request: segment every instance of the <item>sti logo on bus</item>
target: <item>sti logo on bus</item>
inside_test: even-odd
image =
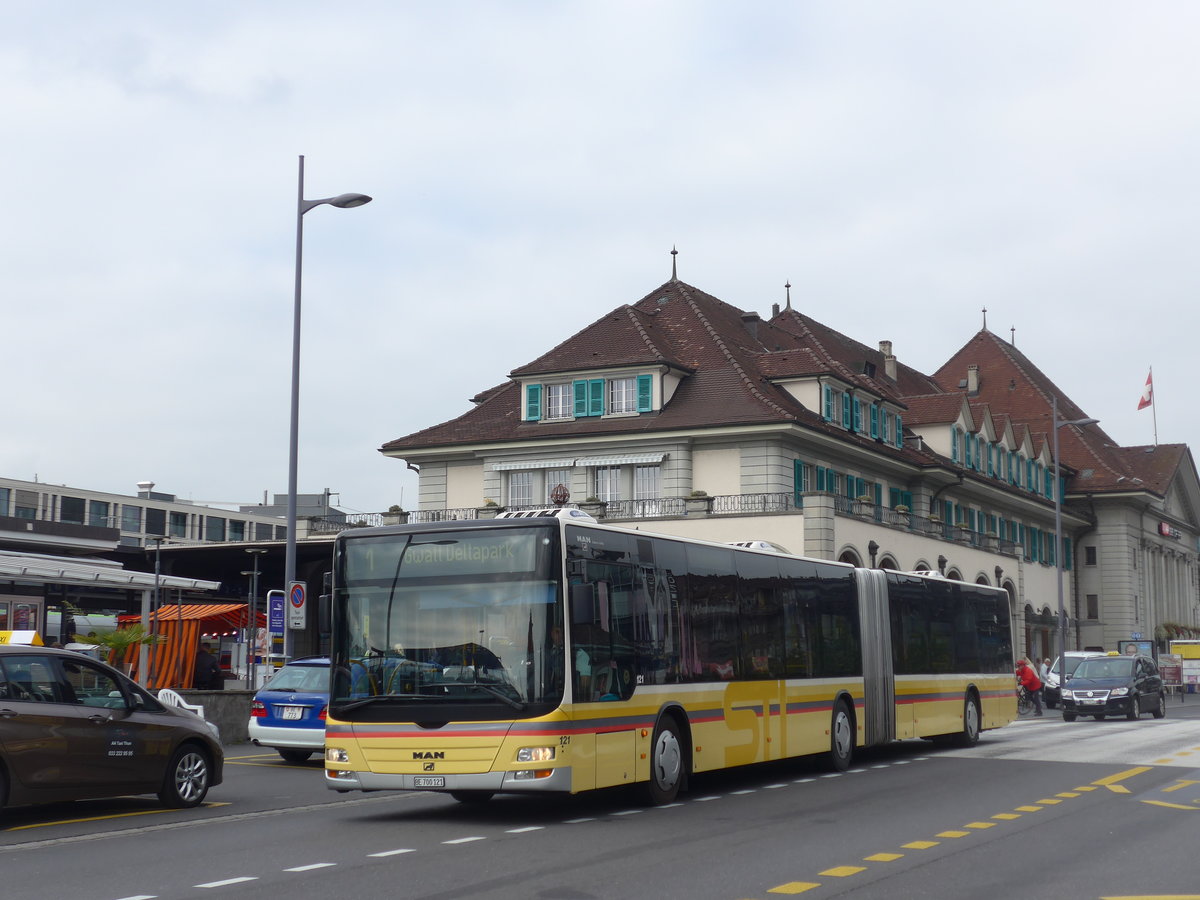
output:
[[[435,759],[445,759],[445,753],[440,751],[436,752],[432,751],[427,751],[421,752],[417,751],[412,753],[412,757],[414,760]]]

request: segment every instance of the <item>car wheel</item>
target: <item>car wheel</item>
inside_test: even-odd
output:
[[[469,804],[479,804],[486,803],[494,796],[494,792],[483,790],[459,790],[450,792],[451,797],[460,803]]]
[[[1165,693],[1160,690],[1158,697],[1158,701],[1152,712],[1154,718],[1159,719],[1164,718],[1166,714],[1166,704]],[[2,796],[0,796],[0,803],[2,803]]]
[[[1102,721],[1106,718],[1106,714],[1096,714],[1094,717],[1096,721]]]
[[[1077,714],[1073,713],[1069,713],[1064,711],[1062,715],[1064,722],[1074,722],[1077,718]]]
[[[166,806],[177,808],[188,808],[198,806],[203,800],[208,790],[210,779],[210,766],[207,756],[194,745],[183,745],[175,751],[166,770],[163,785],[158,794],[160,801]]]
[[[311,756],[313,751],[300,750],[296,749],[287,749],[277,748],[279,754],[283,760],[294,763],[299,763],[307,761]]]
[[[650,777],[648,784],[648,799],[652,804],[659,805],[673,802],[679,791],[684,779],[685,769],[684,756],[677,723],[671,716],[667,715],[660,720],[655,730],[652,743]]]
[[[843,772],[848,770],[852,760],[854,748],[854,736],[853,721],[845,701],[839,699],[834,706],[832,716],[830,736],[830,762],[835,771]]]
[[[1127,719],[1132,720],[1137,720],[1140,716],[1141,712],[1140,705],[1140,698],[1136,695],[1131,697],[1130,705],[1130,709],[1127,715]]]

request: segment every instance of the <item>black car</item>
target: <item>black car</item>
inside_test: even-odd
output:
[[[1080,715],[1092,715],[1099,721],[1110,715],[1124,715],[1131,720],[1136,720],[1143,712],[1151,712],[1155,718],[1163,718],[1166,713],[1166,702],[1162,679],[1153,660],[1144,656],[1110,654],[1082,660],[1062,689],[1063,719],[1071,723]]]
[[[192,712],[163,704],[114,668],[69,650],[0,644],[0,807],[154,792],[165,806],[194,807],[202,802],[209,788],[222,782],[223,751],[202,720]]]

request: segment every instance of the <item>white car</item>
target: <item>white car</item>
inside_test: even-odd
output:
[[[1061,688],[1059,676],[1060,668],[1060,662],[1057,657],[1052,664],[1049,672],[1044,681],[1043,699],[1046,706],[1054,709],[1060,701]],[[1105,653],[1096,651],[1069,651],[1065,653],[1066,661],[1066,671],[1068,680],[1083,659],[1106,655]]]

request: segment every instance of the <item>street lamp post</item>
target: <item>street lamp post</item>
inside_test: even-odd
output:
[[[257,606],[259,563],[260,556],[266,553],[266,549],[260,548],[246,548],[245,552],[252,556],[253,568],[249,571],[244,571],[240,573],[251,577],[251,585],[247,620],[248,624],[247,661],[248,686],[251,691],[257,690],[256,678],[257,670],[255,652],[258,634],[257,623]]]
[[[1064,606],[1063,563],[1064,548],[1062,534],[1062,481],[1060,469],[1058,429],[1064,426],[1081,426],[1095,424],[1100,420],[1093,418],[1084,418],[1059,422],[1057,408],[1057,396],[1052,399],[1052,432],[1054,479],[1053,486],[1055,521],[1055,556],[1058,618],[1059,622],[1059,684],[1061,688],[1065,679],[1065,654],[1067,650],[1067,625]]]
[[[353,208],[371,202],[372,198],[364,194],[348,193],[329,198],[310,200],[304,200],[304,156],[300,155],[299,161],[298,198],[297,202],[294,303],[291,380],[291,395],[286,540],[284,588],[287,592],[296,578],[296,525],[299,389],[303,228],[303,215],[319,205],[329,205],[339,208]]]

